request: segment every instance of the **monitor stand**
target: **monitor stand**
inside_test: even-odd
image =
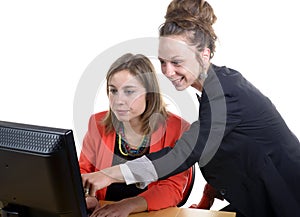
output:
[[[8,205],[3,207],[1,213],[0,217],[53,217],[64,216],[68,216],[66,215],[61,215],[50,213],[32,208],[24,207],[26,206],[21,206],[13,204],[8,204]]]
[[[22,217],[22,215],[19,215],[19,211],[16,211],[18,210],[11,207],[6,206],[8,207],[3,207],[1,210],[1,217]]]

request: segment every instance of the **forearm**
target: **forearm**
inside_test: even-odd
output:
[[[124,177],[122,173],[119,165],[115,165],[117,166],[111,166],[113,167],[106,168],[100,171],[101,172],[103,173],[111,179],[111,184],[114,183],[118,183],[116,182],[120,183],[125,182],[125,181]]]
[[[159,152],[151,153],[147,156],[152,163],[156,171],[159,180],[165,179],[169,177],[185,171],[198,161],[202,152],[202,146],[197,146],[197,142],[199,135],[200,124],[198,120],[191,125],[189,130],[185,132],[177,142],[175,146],[165,154],[158,155]]]
[[[124,206],[129,208],[130,212],[128,213],[134,213],[141,212],[149,210],[148,209],[147,201],[142,197],[138,196],[135,197],[127,198],[120,201],[120,203],[124,205]]]

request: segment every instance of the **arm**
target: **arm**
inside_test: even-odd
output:
[[[91,189],[89,190],[90,195],[95,196],[96,189],[101,189],[108,186],[113,183],[120,182],[126,182],[126,184],[132,184],[137,183],[142,188],[153,182],[158,180],[158,176],[155,168],[153,164],[150,159],[145,156],[131,161],[126,162],[128,163],[118,165],[104,169],[100,171],[87,174],[82,174],[83,187]],[[198,129],[199,126],[196,121],[193,125],[192,123],[190,130],[184,133],[183,136],[187,138],[182,141],[188,141],[194,138],[189,135],[185,133]],[[157,152],[150,154],[158,157],[166,155],[171,149],[170,147],[166,147]],[[176,166],[178,166],[175,161]],[[189,168],[188,166],[185,170]],[[184,145],[179,146],[185,146]]]
[[[172,206],[176,206],[178,202],[182,199],[182,192],[185,186],[188,171],[183,174],[179,174],[166,180],[163,180],[153,184],[147,191],[135,197],[127,198],[117,202],[103,206],[104,207],[97,206],[93,213],[91,217],[99,215],[108,216],[114,216],[127,217],[130,213],[141,212],[146,210],[150,211],[165,208]],[[171,204],[173,200],[173,205]]]

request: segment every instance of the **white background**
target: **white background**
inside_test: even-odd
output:
[[[123,41],[144,37],[158,37],[158,26],[162,23],[169,0],[156,0],[150,1],[142,0],[82,1],[71,1],[55,0],[49,1],[17,0],[15,1],[0,1],[0,120],[17,122],[73,129],[73,103],[75,91],[83,73],[91,61],[102,52]],[[218,18],[215,28],[218,37],[217,50],[212,62],[218,65],[224,65],[238,70],[273,101],[291,129],[298,137],[300,136],[299,115],[300,105],[298,101],[299,86],[298,82],[300,37],[299,28],[300,13],[297,1],[289,0],[284,1],[274,0],[248,1],[234,0],[210,0],[209,2],[213,7]],[[197,203],[201,196],[204,182],[199,173],[190,199],[187,204]],[[225,204],[217,201],[212,209],[217,209]]]

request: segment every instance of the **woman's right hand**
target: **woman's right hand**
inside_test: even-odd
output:
[[[115,182],[115,180],[109,176],[104,173],[100,171],[96,172],[83,174],[81,175],[82,179],[82,182],[86,196],[94,196],[96,195],[96,191],[106,187],[110,185],[111,183]]]
[[[86,200],[87,209],[91,214],[95,209],[100,207],[100,204],[97,198],[92,196],[86,196],[85,200]]]
[[[108,186],[113,183],[119,182],[125,182],[124,178],[120,169],[119,165],[111,167],[107,168],[106,168],[100,171],[90,173],[82,174],[81,176],[84,189],[86,195],[95,196],[96,192],[97,191]]]

